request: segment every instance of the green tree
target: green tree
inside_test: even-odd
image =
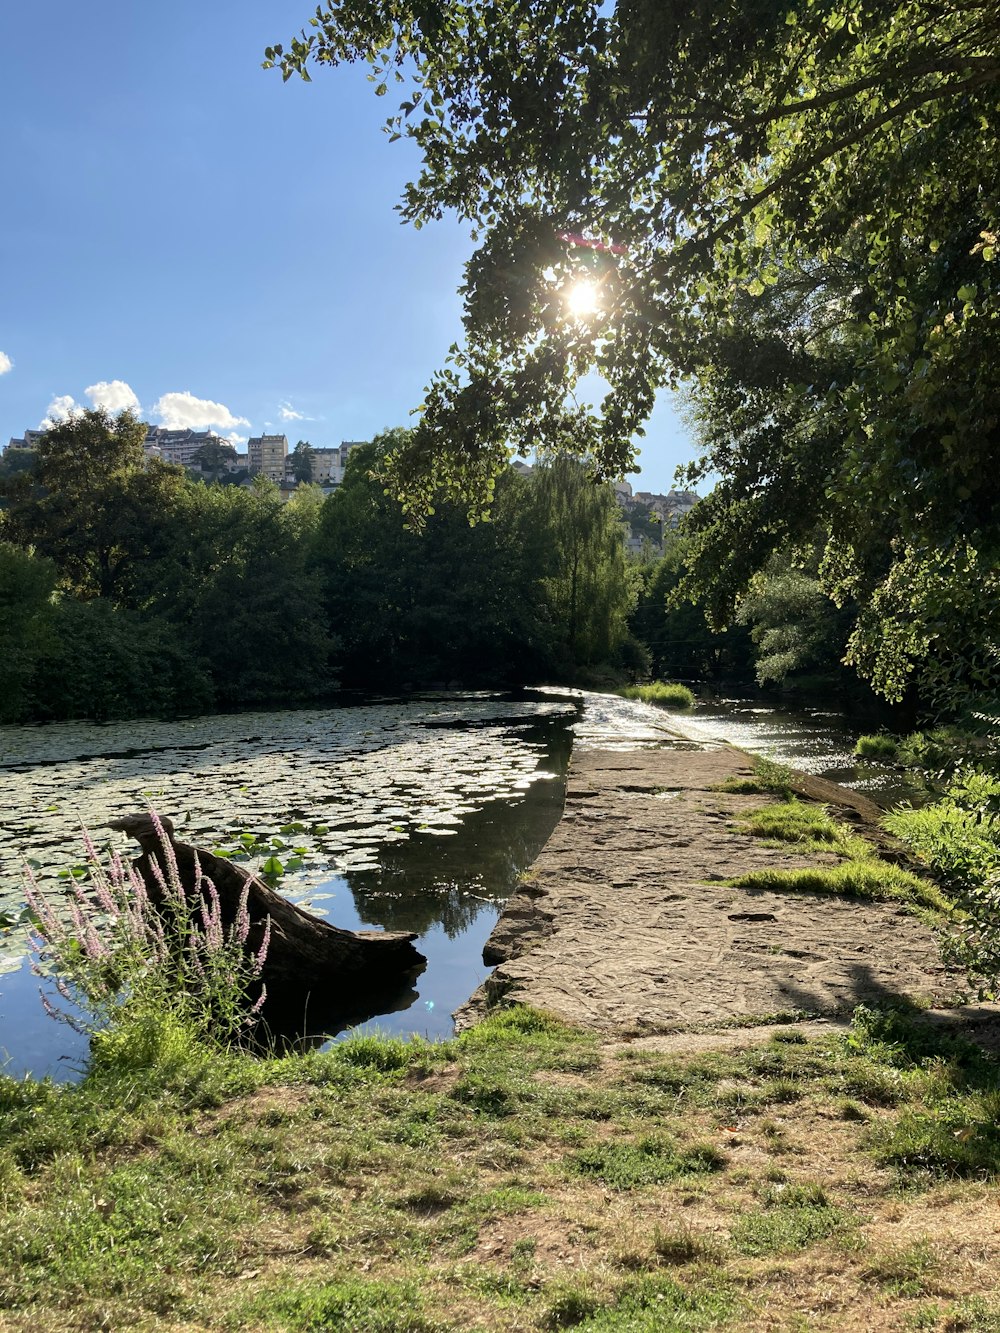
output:
[[[313,482],[315,465],[315,451],[309,442],[300,440],[295,446],[289,459],[293,475],[297,482],[308,484]]]
[[[403,216],[420,225],[451,208],[474,226],[479,240],[464,282],[466,341],[428,387],[420,429],[386,461],[385,476],[418,521],[439,489],[483,507],[510,444],[523,450],[561,438],[567,389],[595,368],[610,386],[599,411],[578,417],[575,438],[606,475],[626,469],[658,386],[692,376],[703,393],[727,396],[742,416],[728,439],[717,429],[701,470],[724,481],[694,549],[699,589],[720,580],[719,608],[729,607],[775,551],[819,528],[827,540],[822,585],[835,599],[875,608],[858,620],[849,647],[850,659],[891,697],[943,647],[944,622],[935,606],[936,566],[954,573],[959,601],[967,596],[963,570],[997,567],[998,448],[1000,320],[1000,198],[996,185],[1000,20],[994,5],[938,6],[927,0],[772,0],[758,5],[650,0],[511,0],[446,7],[405,0],[338,0],[321,8],[302,38],[265,54],[288,77],[318,65],[367,60],[379,95],[398,79],[402,99],[387,128],[414,141],[424,167],[404,192]],[[980,641],[936,680],[944,700],[966,681],[997,686],[996,653]],[[594,283],[594,313],[575,316],[564,299],[569,284],[584,277]]]
[[[703,603],[678,594],[684,573],[687,540],[674,534],[668,536],[664,557],[654,565],[644,568],[641,595],[630,623],[632,632],[649,650],[651,658],[650,669],[654,678],[691,680],[746,679],[752,672],[749,637],[745,629],[736,624],[714,631],[707,622]]]
[[[756,650],[756,678],[760,685],[784,685],[800,683],[814,687],[818,681],[836,681],[843,676],[842,664],[852,618],[848,611],[834,609],[814,572],[795,564],[785,555],[772,557],[766,569],[753,578],[738,608],[737,623],[748,627]]]
[[[13,722],[31,714],[31,682],[39,660],[52,637],[52,625],[55,613],[53,603],[57,574],[53,563],[0,540],[0,623],[3,627],[3,650],[0,654],[0,722]]]
[[[25,548],[31,548],[55,561],[62,587],[81,598],[105,597],[124,605],[136,605],[135,584],[144,582],[142,564],[164,553],[172,533],[172,518],[186,485],[182,469],[144,457],[145,426],[127,411],[113,417],[102,408],[81,413],[48,431],[39,444],[37,461],[32,473],[6,480],[2,487],[8,503],[4,518],[4,537]]]
[[[534,470],[531,482],[538,529],[543,538],[544,550],[540,571],[565,669],[612,662],[628,635],[628,618],[638,596],[638,579],[624,552],[625,526],[611,486],[596,484],[586,464],[564,452],[555,452],[543,460]]]
[[[209,440],[196,451],[191,460],[203,473],[207,472],[213,480],[217,480],[225,472],[230,470],[229,465],[237,460],[237,451],[232,445],[221,440]]]
[[[331,665],[336,643],[326,630],[320,575],[308,567],[310,534],[316,524],[315,507],[284,505],[275,485],[260,478],[254,488],[187,486],[174,515],[173,538],[165,555],[147,570],[146,604],[150,612],[171,625],[177,638],[212,677],[218,702],[229,704],[318,696],[331,688]]]
[[[536,529],[527,484],[510,472],[497,480],[492,522],[471,526],[462,507],[444,504],[429,517],[421,534],[404,529],[399,506],[372,475],[386,451],[396,448],[407,432],[395,429],[352,451],[341,487],[326,500],[316,535],[314,559],[324,581],[329,620],[344,642],[343,678],[347,684],[392,686],[459,680],[468,684],[531,680],[551,665],[552,635],[548,605],[539,587],[538,569],[542,539]]]
[[[194,655],[189,637],[179,635],[171,623],[114,605],[107,599],[94,599],[85,603],[66,596],[56,604],[49,634],[35,659],[27,711],[33,719],[50,720],[88,719],[103,720],[204,711],[212,705],[216,697],[204,664]]]

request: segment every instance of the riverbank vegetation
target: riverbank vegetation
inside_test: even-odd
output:
[[[695,695],[689,687],[674,682],[655,681],[647,684],[627,686],[619,691],[623,697],[661,705],[668,708],[689,709],[694,705]]]
[[[0,1079],[0,1296],[10,1327],[62,1328],[364,1329],[366,1333],[468,1333],[472,1330],[654,1330],[668,1327],[754,1329],[762,1306],[792,1328],[821,1306],[830,1322],[974,1331],[998,1328],[1000,1309],[982,1279],[999,1261],[993,1199],[1000,1158],[995,1111],[1000,1075],[994,1058],[918,1015],[858,1011],[850,1030],[825,1032],[780,1024],[721,1050],[687,1054],[680,1042],[618,1042],[570,1029],[531,1011],[511,1010],[453,1040],[435,1044],[356,1035],[331,1050],[263,1060],[207,1049],[161,1013],[144,1041],[103,1049],[78,1087]]]
[[[374,475],[387,451],[399,446],[405,432],[392,431],[353,452],[343,485],[328,498],[306,485],[285,505],[274,486],[260,478],[251,489],[192,482],[181,469],[143,458],[144,427],[129,416],[91,410],[46,433],[34,466],[4,480],[0,532],[0,604],[5,614],[5,652],[0,663],[0,721],[130,717],[326,697],[340,685],[397,690],[455,683],[465,686],[623,678],[646,670],[649,657],[628,626],[639,593],[640,573],[626,558],[620,513],[610,486],[593,486],[581,462],[556,452],[525,479],[510,470],[495,484],[492,521],[471,526],[463,508],[444,504],[419,534],[405,529],[401,510]]]

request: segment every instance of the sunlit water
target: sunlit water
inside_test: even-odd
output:
[[[0,728],[0,826],[4,850],[0,871],[0,911],[14,918],[22,907],[21,864],[30,859],[50,893],[64,890],[57,874],[81,858],[80,827],[99,831],[109,818],[150,804],[179,822],[178,836],[200,845],[229,848],[241,831],[275,839],[291,823],[298,829],[284,840],[307,851],[302,868],[281,881],[290,898],[344,927],[414,930],[428,965],[394,1011],[375,1020],[381,1030],[436,1036],[451,1034],[451,1014],[488,974],[481,950],[509,893],[545,843],[561,814],[570,748],[630,748],[664,745],[684,749],[732,743],[820,774],[878,789],[879,767],[860,773],[849,756],[855,739],[847,719],[833,712],[791,712],[736,698],[702,704],[688,715],[592,692],[544,689],[510,695],[466,694],[368,702],[334,709],[247,713],[185,720]],[[85,1041],[44,1015],[35,979],[26,966],[26,934],[14,927],[0,932],[0,1054],[9,1073],[76,1077],[86,1057]],[[125,849],[122,835],[100,834]]]

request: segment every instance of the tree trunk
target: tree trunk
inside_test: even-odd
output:
[[[202,876],[211,881],[219,896],[225,927],[235,922],[244,890],[251,924],[245,949],[256,956],[260,949],[269,917],[271,925],[270,941],[259,981],[268,989],[262,1015],[274,1029],[300,1024],[306,1014],[329,1021],[336,1016],[361,1018],[391,1007],[390,1001],[422,971],[427,960],[413,946],[414,932],[350,931],[335,926],[294,905],[250,873],[205,849],[173,842],[180,880],[189,897],[197,891],[196,859]],[[163,867],[163,851],[140,840],[148,849],[132,864],[145,883],[154,904],[163,898],[152,864],[152,857]]]

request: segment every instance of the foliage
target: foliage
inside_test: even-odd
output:
[[[203,662],[193,655],[190,638],[178,636],[174,626],[163,619],[116,607],[104,598],[82,603],[65,597],[52,607],[47,638],[35,655],[31,677],[18,716],[44,720],[66,720],[89,717],[100,721],[153,715],[170,715],[207,709],[215,700],[213,684]]]
[[[3,626],[4,646],[0,659],[0,722],[12,722],[20,719],[30,709],[30,683],[51,636],[56,569],[52,562],[0,540],[0,622]]]
[[[229,465],[235,462],[238,455],[234,446],[222,440],[209,440],[196,451],[192,458],[192,463],[203,473],[208,472],[215,481],[225,472],[229,471]]]
[[[145,426],[127,411],[113,417],[103,408],[80,413],[46,432],[40,440],[34,470],[5,483],[4,535],[7,539],[55,560],[62,588],[80,598],[108,597],[120,605],[135,607],[141,598],[137,586],[144,563],[165,552],[171,530],[171,520],[186,484],[182,469],[144,457]]]
[[[756,650],[756,678],[759,685],[786,685],[809,672],[809,684],[815,684],[817,674],[836,679],[842,674],[840,664],[845,652],[849,621],[845,613],[832,607],[817,578],[795,564],[784,553],[779,557],[773,557],[766,568],[752,579],[738,606],[735,622],[748,627]]]
[[[982,994],[995,995],[1000,987],[1000,779],[975,770],[960,771],[939,801],[917,808],[901,808],[884,817],[885,826],[924,861],[962,907],[964,915],[960,928],[951,941],[951,955],[978,983]]]
[[[532,478],[532,497],[537,530],[544,534],[542,583],[552,622],[558,635],[556,650],[569,669],[611,661],[626,638],[628,618],[639,592],[634,574],[625,557],[622,514],[610,487],[596,485],[585,464],[561,450],[540,459]]]
[[[626,471],[658,386],[693,376],[706,451],[692,476],[721,475],[721,484],[693,520],[691,592],[709,599],[718,626],[774,551],[819,540],[823,592],[859,609],[847,658],[884,695],[897,700],[914,679],[939,711],[953,709],[975,691],[1000,686],[996,524],[997,471],[1000,206],[990,165],[996,156],[997,16],[991,6],[937,7],[925,0],[823,0],[813,5],[663,5],[657,0],[551,0],[442,8],[387,0],[338,0],[319,7],[302,37],[267,50],[265,63],[308,78],[310,66],[366,61],[378,96],[398,80],[401,99],[386,128],[422,153],[422,169],[404,191],[402,216],[419,226],[450,209],[472,224],[478,243],[464,282],[466,338],[426,391],[420,427],[386,459],[387,482],[418,519],[439,489],[481,513],[510,446],[525,451],[572,434],[603,476]],[[599,412],[566,406],[572,385],[595,368],[609,385]],[[599,309],[588,319],[570,313],[563,292],[582,276],[598,285]]]
[[[153,814],[163,853],[163,864],[149,857],[157,888],[151,891],[136,870],[115,854],[105,864],[89,835],[84,836],[86,859],[83,875],[72,878],[68,901],[54,904],[39,887],[29,866],[26,872],[26,901],[38,933],[33,941],[36,975],[51,979],[66,1008],[59,1010],[42,990],[46,1011],[91,1037],[96,1061],[120,1061],[123,1044],[134,1062],[138,1048],[162,1067],[164,1044],[180,1043],[181,1056],[188,1056],[187,1035],[225,1048],[251,1033],[265,994],[258,982],[270,941],[270,920],[252,951],[246,948],[251,929],[245,891],[233,924],[226,926],[216,887],[196,869],[197,884],[190,896],[184,889],[170,842]]]
[[[899,753],[899,743],[892,736],[881,734],[868,734],[860,736],[856,743],[854,752],[858,757],[891,760],[896,759]]]
[[[694,692],[684,684],[656,681],[648,684],[624,687],[620,692],[625,698],[636,699],[669,707],[685,709],[693,707],[695,700]]]
[[[637,605],[630,622],[631,632],[648,648],[651,657],[650,670],[654,676],[661,678],[670,676],[701,680],[749,676],[751,667],[751,647],[748,633],[743,626],[734,623],[721,630],[713,630],[707,623],[704,605],[698,600],[675,594],[681,583],[687,546],[686,539],[670,536],[667,541],[663,558],[654,565],[642,569],[643,582]]]
[[[289,461],[293,475],[298,483],[310,484],[314,481],[315,451],[309,441],[298,441],[289,457]]]
[[[633,585],[624,555],[617,507],[607,488],[594,488],[575,464],[557,465],[559,481],[543,466],[525,480],[508,470],[494,485],[492,522],[471,525],[460,506],[441,505],[418,533],[403,528],[399,507],[376,478],[382,461],[409,433],[396,429],[351,452],[343,484],[325,503],[313,541],[313,564],[323,582],[328,616],[344,637],[343,680],[349,684],[424,684],[459,679],[467,683],[514,681],[571,673],[575,667],[612,658],[623,645]]]

